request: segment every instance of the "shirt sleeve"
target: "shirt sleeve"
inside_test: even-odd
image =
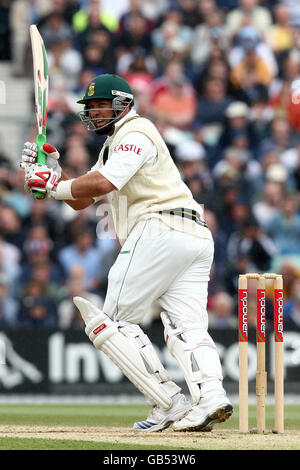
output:
[[[153,143],[145,134],[138,132],[130,132],[122,138],[120,142],[113,150],[113,152],[103,167],[97,170],[119,190],[123,187],[142,166],[148,166],[152,164],[156,161],[157,153],[156,147]]]

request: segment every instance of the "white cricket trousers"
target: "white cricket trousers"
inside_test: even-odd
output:
[[[139,222],[130,233],[109,273],[108,280],[108,288],[103,310],[110,318],[116,321],[122,320],[139,325],[155,300],[158,301],[163,311],[167,311],[172,322],[199,323],[203,329],[207,330],[208,326],[207,304],[208,284],[214,249],[212,240],[199,238],[185,233],[173,230],[157,218]]]

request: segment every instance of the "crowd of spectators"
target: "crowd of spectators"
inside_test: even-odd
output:
[[[115,2],[105,0],[1,0],[0,59],[11,61],[14,77],[23,77],[32,74],[28,25],[36,22],[44,39],[48,54],[50,78],[48,140],[60,150],[62,167],[71,178],[87,171],[96,161],[104,139],[85,129],[77,115],[80,108],[75,101],[82,96],[89,81],[100,73],[117,73],[128,81],[135,93],[136,111],[153,121],[160,131],[181,174],[196,200],[204,206],[206,220],[212,231],[215,242],[215,255],[209,287],[208,305],[210,323],[214,328],[237,327],[237,281],[239,273],[272,271],[284,274],[285,315],[287,324],[300,326],[300,116],[297,90],[300,86],[300,4],[298,0],[121,0]],[[106,293],[108,271],[119,251],[106,201],[77,213],[62,202],[52,200],[38,201],[23,192],[24,173],[12,163],[0,149],[0,327],[34,326],[68,328],[82,328],[80,316],[72,302],[73,295],[82,295],[101,307]],[[34,122],[28,132],[27,140],[35,140]],[[268,290],[268,302],[272,303],[272,286]],[[148,311],[144,313],[148,323],[153,320]],[[250,306],[249,317],[254,324],[255,319]]]

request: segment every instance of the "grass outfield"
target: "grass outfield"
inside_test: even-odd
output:
[[[142,405],[53,405],[10,405],[0,405],[0,450],[144,450],[225,449],[231,450],[246,449],[300,449],[300,405],[285,405],[285,435],[272,434],[271,430],[274,424],[274,407],[267,405],[267,426],[268,432],[263,436],[255,434],[241,435],[238,430],[238,410],[236,406],[232,417],[224,423],[217,425],[211,433],[175,433],[171,427],[160,433],[137,433],[132,431],[132,423],[137,420],[145,419],[148,413],[149,407]],[[255,427],[256,422],[256,406],[249,406],[249,428]]]

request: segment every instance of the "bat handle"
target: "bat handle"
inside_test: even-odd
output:
[[[37,137],[37,149],[38,147],[37,154],[37,163],[42,164],[46,164],[46,156],[43,151],[42,153],[41,147],[46,143],[46,135],[44,134],[39,134]],[[33,196],[37,199],[44,199],[45,197],[44,193],[39,192],[35,192]]]

